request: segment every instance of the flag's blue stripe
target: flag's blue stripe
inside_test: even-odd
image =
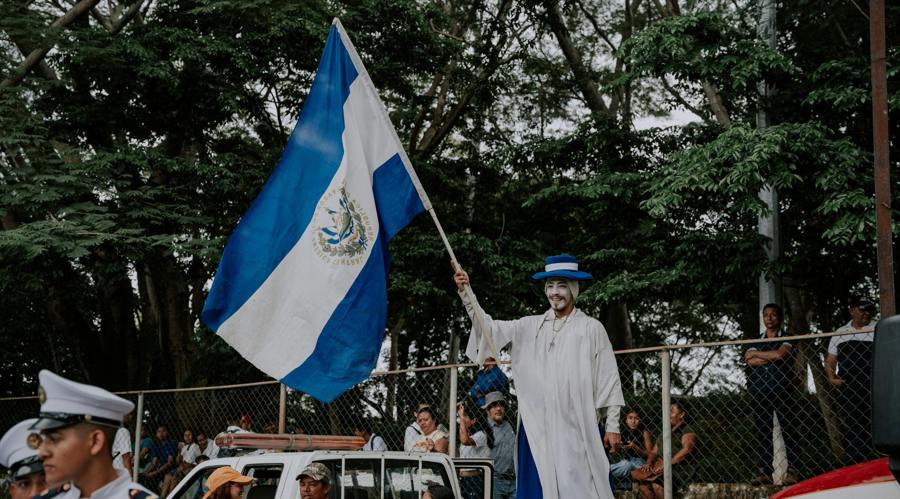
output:
[[[342,137],[345,126],[343,107],[357,73],[348,52],[342,43],[337,28],[332,26],[316,76],[298,122],[276,168],[259,195],[245,214],[227,244],[202,314],[203,323],[215,331],[250,298],[298,241],[311,221],[317,204],[334,177],[344,155]]]
[[[322,330],[312,353],[302,365],[292,371],[281,380],[286,385],[309,394],[326,404],[346,390],[369,376],[377,361],[383,339],[387,310],[387,274],[390,266],[387,245],[394,234],[408,224],[424,207],[399,156],[395,155],[376,170],[373,176],[373,191],[379,219],[380,229],[370,256],[352,285]]]

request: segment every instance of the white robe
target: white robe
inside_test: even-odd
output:
[[[624,404],[618,371],[611,344],[602,324],[577,309],[573,310],[564,326],[557,332],[553,332],[554,314],[550,309],[545,314],[509,321],[494,320],[481,309],[474,310],[468,299],[461,294],[473,324],[466,353],[475,363],[482,364],[486,357],[495,355],[490,348],[487,337],[491,336],[494,346],[499,350],[511,343],[512,374],[518,397],[518,407],[539,476],[544,499],[599,498],[614,498],[609,483],[609,466],[598,427],[597,408],[614,407],[615,418],[607,419],[607,431],[618,432],[618,408]]]

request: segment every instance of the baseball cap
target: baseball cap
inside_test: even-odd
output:
[[[326,483],[331,483],[331,473],[325,465],[317,462],[309,463],[297,476],[295,480],[301,480],[304,476]]]
[[[487,394],[484,399],[484,403],[482,406],[483,409],[487,409],[489,407],[493,404],[499,402],[505,405],[507,404],[505,398],[501,392],[497,391],[494,391]]]
[[[208,491],[203,495],[203,499],[207,499],[220,487],[230,482],[235,482],[241,484],[248,484],[254,481],[254,478],[242,475],[235,469],[229,466],[223,466],[225,467],[218,468],[209,475],[207,482]]]
[[[850,307],[855,307],[862,311],[871,312],[875,310],[876,306],[872,301],[865,299],[856,299],[856,300],[851,301]]]

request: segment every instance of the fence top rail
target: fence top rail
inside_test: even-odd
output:
[[[702,348],[728,346],[746,345],[770,342],[772,338],[754,338],[756,339],[734,340],[727,340],[712,342],[688,343],[618,350],[613,353],[618,354],[656,352],[666,350],[673,350],[691,348]],[[874,328],[868,327],[852,331],[814,333],[810,333],[780,337],[781,340],[811,341],[820,338],[827,338],[837,336],[846,336],[855,334],[870,333],[874,333]]]
[[[749,345],[772,341],[768,338],[758,338],[743,340],[725,340],[721,341],[664,345],[618,350],[614,351],[616,355],[667,351],[692,348],[711,348],[727,346]],[[170,393],[243,388],[279,384],[278,380],[269,380],[257,382],[238,384],[200,387],[162,389],[155,389],[114,392],[120,395],[135,395],[159,393]],[[474,363],[457,363],[383,371],[373,371],[370,376],[374,377],[449,369],[479,367]],[[806,341],[837,336],[874,332],[874,328],[863,328],[847,332],[836,332],[812,333],[781,337],[782,340],[788,341],[793,340]],[[1,397],[0,402],[8,401],[37,399],[37,395],[29,396]],[[499,361],[500,364],[510,364],[510,361]]]

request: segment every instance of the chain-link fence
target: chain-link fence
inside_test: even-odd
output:
[[[871,395],[869,385],[871,334],[851,336],[835,333],[769,340],[737,341],[695,345],[681,345],[616,352],[627,408],[622,411],[622,436],[639,435],[636,446],[617,451],[610,459],[615,464],[630,456],[644,460],[655,455],[672,457],[674,485],[696,496],[733,496],[759,497],[773,483],[784,483],[877,456],[871,445]],[[136,470],[144,470],[153,457],[160,437],[178,441],[206,436],[208,440],[230,427],[263,433],[350,434],[363,422],[393,450],[403,450],[406,429],[414,420],[414,411],[419,404],[429,404],[450,435],[451,448],[456,448],[455,400],[477,405],[468,396],[480,373],[473,365],[458,365],[378,373],[326,405],[274,382],[229,386],[122,394],[135,402],[142,417],[128,426],[135,441]],[[39,407],[36,398],[0,399],[0,427],[4,431],[22,419],[36,416]],[[839,381],[829,382],[825,349],[831,337],[843,337],[842,347],[835,357]],[[516,422],[515,383],[512,379],[508,420]],[[637,487],[627,480],[615,480],[621,495]],[[666,397],[677,403],[678,409],[662,411]],[[147,480],[151,487],[162,487],[161,479]],[[642,432],[647,431],[651,447],[645,448]],[[635,419],[633,412],[639,416],[640,424],[631,430]],[[498,368],[508,374],[508,365]],[[664,433],[672,434],[666,443]]]

